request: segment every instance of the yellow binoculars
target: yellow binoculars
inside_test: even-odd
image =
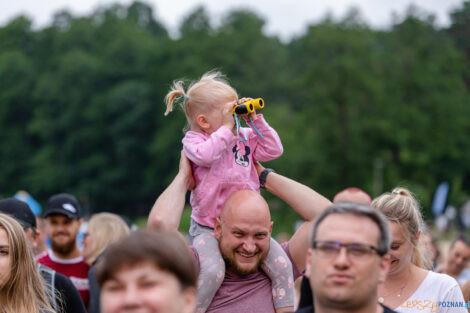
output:
[[[261,98],[256,98],[258,99],[253,99],[237,105],[233,108],[233,114],[238,114],[236,115],[245,114],[249,114],[255,111],[256,110],[264,108],[264,100]]]

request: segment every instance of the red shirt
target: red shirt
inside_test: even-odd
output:
[[[58,272],[70,278],[70,279],[79,292],[82,299],[86,308],[88,305],[90,295],[89,288],[88,273],[90,266],[84,261],[83,257],[80,257],[72,259],[61,259],[54,256],[52,251],[48,249],[48,252],[37,256],[37,262],[44,265],[49,267]]]

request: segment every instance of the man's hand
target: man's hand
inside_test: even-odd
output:
[[[255,161],[255,166],[258,176],[258,178],[261,173],[265,168],[265,167],[260,164],[262,163],[256,162]]]
[[[195,181],[192,173],[192,169],[191,164],[189,160],[186,156],[182,150],[181,152],[179,167],[179,170],[178,175],[181,175],[185,182],[187,191],[188,190],[190,190],[194,189],[195,185]]]
[[[191,163],[182,150],[180,159],[179,170],[176,176],[168,187],[160,194],[150,212],[147,224],[150,229],[157,230],[177,230],[179,226],[185,203],[185,196],[188,190],[195,188],[195,181],[192,172]]]

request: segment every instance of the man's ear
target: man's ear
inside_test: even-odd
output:
[[[222,230],[220,229],[222,228],[221,224],[220,217],[217,217],[215,221],[214,228],[214,234],[217,240],[220,240]]]
[[[391,261],[391,258],[389,254],[385,254],[387,255],[382,256],[380,260],[379,269],[379,283],[384,283],[386,279],[390,265]]]
[[[206,130],[210,128],[210,124],[205,115],[201,114],[197,116],[196,121],[198,125],[201,129]]]
[[[306,262],[305,266],[306,266],[305,270],[305,274],[304,275],[308,278],[310,278],[311,272],[311,268],[312,250],[310,247],[307,251]]]
[[[34,234],[33,246],[35,249],[38,245],[38,242],[40,237],[40,233],[36,228],[35,236]]]

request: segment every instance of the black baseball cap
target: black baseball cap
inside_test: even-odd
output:
[[[61,214],[73,219],[80,219],[81,215],[81,209],[79,204],[77,200],[73,195],[65,193],[60,193],[62,194],[57,194],[50,197],[48,201],[47,206],[44,213],[44,218],[50,215],[55,214]]]
[[[37,226],[36,222],[36,218],[34,214],[27,203],[17,199],[13,198],[8,198],[0,200],[0,213],[8,214],[21,224],[24,228],[35,227]]]

